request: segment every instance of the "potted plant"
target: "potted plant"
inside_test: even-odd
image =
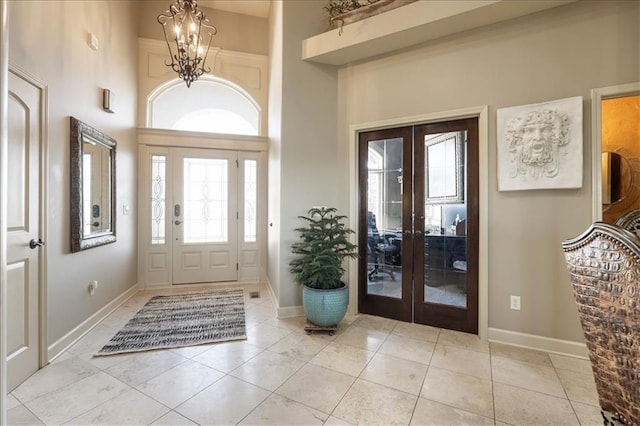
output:
[[[302,227],[296,228],[300,239],[292,245],[292,253],[297,256],[288,264],[296,282],[303,286],[303,306],[308,319],[312,324],[322,327],[329,327],[337,325],[345,315],[348,301],[348,286],[341,280],[344,270],[343,263],[346,257],[357,258],[357,246],[349,241],[349,235],[356,232],[346,227],[343,221],[347,216],[337,215],[337,208],[326,208],[311,208],[306,216],[298,216],[307,223]]]

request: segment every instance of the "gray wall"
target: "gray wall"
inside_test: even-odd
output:
[[[137,155],[135,126],[137,43],[137,9],[133,3],[117,1],[104,2],[52,1],[13,1],[9,5],[10,35],[9,59],[11,64],[23,69],[48,86],[49,123],[47,143],[49,156],[48,231],[46,237],[48,262],[47,287],[47,319],[49,345],[56,341],[136,283],[136,193]],[[74,254],[70,254],[70,210],[69,115],[78,118],[117,140],[117,242]],[[104,113],[101,108],[101,88],[110,88],[116,97],[115,114]],[[99,51],[92,51],[87,44],[87,31],[99,37]],[[86,288],[93,279],[100,283],[95,296],[90,296]],[[125,217],[122,213],[125,204],[130,206],[131,213]]]
[[[489,162],[479,166],[489,172],[489,327],[553,338],[581,341],[582,335],[570,289],[560,241],[582,232],[591,221],[591,89],[640,80],[640,64],[639,1],[582,1],[536,14],[455,35],[398,53],[341,69],[339,105],[344,105],[339,129],[341,154],[346,155],[349,142],[345,137],[349,125],[484,105],[489,105]],[[496,176],[496,109],[563,98],[582,95],[584,99],[584,174],[582,189],[498,192]],[[509,295],[521,295],[522,311],[509,310]]]
[[[282,108],[283,86],[282,64],[283,54],[283,33],[282,29],[283,11],[283,2],[278,1],[271,4],[269,22],[269,57],[270,65],[268,135],[269,139],[268,160],[268,205],[267,218],[268,222],[267,235],[268,242],[267,247],[268,252],[267,261],[267,277],[278,304],[280,303],[280,283],[281,279],[280,270],[280,241],[281,223],[279,219],[281,212],[281,176]]]
[[[292,279],[288,265],[291,258],[290,247],[297,237],[293,229],[302,224],[296,216],[304,214],[313,206],[337,206],[338,187],[344,183],[338,181],[339,170],[343,165],[337,151],[337,68],[301,61],[301,40],[326,30],[326,19],[322,10],[325,2],[321,0],[305,1],[287,1],[273,5],[275,16],[271,16],[272,34],[281,30],[272,29],[277,22],[281,23],[283,32],[273,37],[271,51],[281,55],[281,61],[274,56],[271,61],[282,64],[271,70],[271,94],[277,93],[281,100],[279,107],[273,98],[270,105],[269,200],[269,222],[274,224],[269,230],[269,278],[277,292],[279,307],[301,306],[301,292]]]

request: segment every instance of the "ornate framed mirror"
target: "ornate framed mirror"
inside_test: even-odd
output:
[[[456,204],[464,202],[464,180],[463,176],[464,164],[464,154],[463,149],[465,137],[464,132],[451,132],[430,135],[424,140],[426,175],[425,184],[425,204]]]
[[[71,205],[71,253],[115,242],[116,236],[116,150],[117,144],[115,140],[76,118],[70,116],[70,149],[71,183],[70,193]]]

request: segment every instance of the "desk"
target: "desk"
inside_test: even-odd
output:
[[[463,289],[466,289],[466,271],[454,267],[454,262],[467,260],[466,250],[467,236],[441,235],[435,235],[427,234],[425,238],[424,267],[424,280],[426,285],[434,287],[438,287],[447,284],[453,284]]]

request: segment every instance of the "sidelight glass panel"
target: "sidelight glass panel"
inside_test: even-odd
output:
[[[369,141],[368,145],[367,184],[367,238],[368,242],[367,253],[367,293],[371,294],[396,298],[402,298],[402,278],[401,274],[402,244],[402,192],[403,172],[402,168],[403,154],[403,138]]]
[[[152,155],[151,160],[151,245],[165,244],[166,202],[166,155]]]
[[[257,236],[257,223],[256,218],[257,196],[257,160],[245,160],[244,163],[244,242],[256,242]]]
[[[183,194],[184,202],[183,222],[184,226],[184,243],[211,243],[228,241],[228,160],[224,159],[192,158],[184,158],[184,190]]]
[[[466,308],[467,304],[467,207],[465,193],[466,186],[464,180],[466,176],[466,148],[467,138],[466,131],[427,135],[424,140],[425,158],[425,235],[424,274],[425,302]]]

